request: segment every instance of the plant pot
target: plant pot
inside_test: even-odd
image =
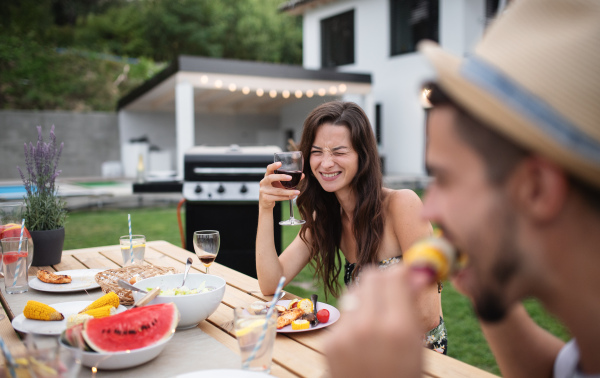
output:
[[[65,233],[64,227],[55,230],[33,231],[29,231],[33,240],[35,251],[33,258],[32,266],[48,266],[57,264],[61,262]]]

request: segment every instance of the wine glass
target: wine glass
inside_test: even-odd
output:
[[[282,186],[287,189],[295,189],[299,183],[302,176],[303,166],[303,157],[301,151],[293,151],[289,152],[274,153],[274,161],[282,163],[281,167],[273,172],[276,174],[284,174],[292,177],[291,181],[280,181]],[[305,223],[305,220],[294,218],[293,207],[293,199],[289,198],[290,214],[290,218],[287,220],[279,222],[280,225],[300,225]]]
[[[218,231],[212,230],[203,230],[199,231],[195,231],[193,237],[193,243],[195,252],[200,260],[206,268],[206,274],[209,274],[209,266],[213,263],[217,256],[220,245],[220,235]]]

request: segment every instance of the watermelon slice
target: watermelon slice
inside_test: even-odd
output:
[[[29,255],[28,254],[23,252],[20,253],[16,252],[5,252],[2,257],[3,261],[4,264],[9,265],[14,263],[17,262],[19,258],[25,258]]]
[[[174,332],[179,320],[180,315],[174,303],[170,302],[131,309],[121,313],[103,318],[85,320],[82,333],[86,343],[95,351],[104,353],[117,352],[139,349],[152,345],[168,337]]]

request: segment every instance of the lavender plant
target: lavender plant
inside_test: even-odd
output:
[[[18,165],[17,168],[24,184],[26,191],[24,198],[26,206],[24,217],[26,221],[26,226],[29,231],[37,231],[58,229],[64,226],[67,214],[65,209],[66,203],[57,195],[56,179],[62,171],[56,169],[64,146],[62,142],[57,149],[56,138],[53,125],[50,132],[50,139],[48,143],[43,141],[41,125],[37,127],[38,133],[38,140],[35,146],[31,143],[24,143],[25,159],[27,171],[27,177]]]

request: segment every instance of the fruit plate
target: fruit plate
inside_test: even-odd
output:
[[[50,292],[66,292],[64,293],[90,290],[95,289],[101,286],[95,281],[95,274],[105,270],[106,269],[78,269],[76,270],[70,270],[55,272],[55,274],[62,275],[69,275],[72,279],[72,283],[60,284],[53,284],[42,282],[36,276],[29,281],[29,287],[39,291]]]
[[[328,304],[321,302],[317,302],[317,311],[323,309],[327,309],[330,314],[329,321],[326,323],[320,323],[316,326],[301,330],[293,330],[291,325],[288,325],[282,328],[277,330],[278,333],[291,333],[311,331],[323,328],[328,326],[336,322],[340,318],[340,314],[339,310],[332,306]],[[289,300],[281,300],[277,302],[277,305],[281,305],[287,307],[291,301]]]
[[[14,329],[20,332],[44,335],[60,335],[67,326],[67,320],[69,316],[77,313],[93,302],[94,301],[74,301],[72,302],[67,302],[52,304],[49,305],[64,315],[64,319],[61,321],[47,321],[27,319],[22,313],[14,318],[12,321],[12,325]],[[117,313],[123,312],[127,309],[121,305],[117,309]]]
[[[256,372],[244,370],[228,369],[212,369],[208,370],[201,370],[180,375],[178,375],[174,378],[247,378],[274,377],[274,376],[261,372]]]
[[[103,353],[84,351],[81,358],[82,365],[91,368],[95,367],[100,370],[114,370],[134,367],[145,363],[157,357],[164,349],[174,334],[174,330],[169,336],[154,344],[143,348],[112,353]],[[63,343],[62,338],[59,343],[68,348],[74,348]]]

